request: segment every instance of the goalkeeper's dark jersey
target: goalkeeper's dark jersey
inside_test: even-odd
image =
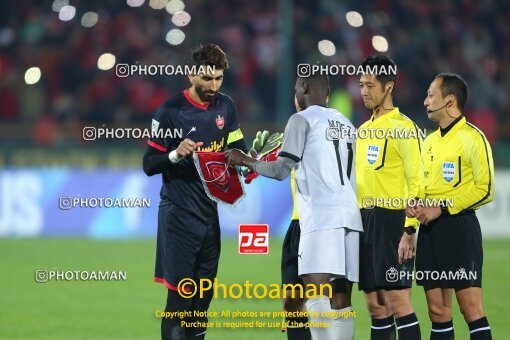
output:
[[[202,105],[194,101],[189,94],[187,89],[171,98],[158,108],[152,120],[152,134],[148,142],[150,146],[160,151],[168,153],[177,148],[183,139],[188,138],[196,142],[204,142],[203,146],[196,149],[200,151],[210,151],[217,152],[225,150],[225,146],[234,144],[236,148],[246,149],[242,133],[238,125],[236,110],[231,98],[224,94],[218,93],[212,102]],[[162,173],[163,183],[160,194],[161,198],[161,205],[173,203],[206,221],[217,214],[216,203],[210,199],[205,192],[191,155],[175,164],[171,164],[168,170]]]

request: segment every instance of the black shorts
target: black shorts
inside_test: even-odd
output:
[[[201,278],[215,279],[217,272],[221,246],[220,239],[220,229],[217,215],[209,221],[205,222],[194,215],[174,204],[168,204],[159,207],[158,216],[158,225],[156,259],[155,273],[154,280],[163,284],[169,289],[176,290],[178,283],[184,278],[191,278],[197,280]]]
[[[283,243],[282,252],[281,268],[282,284],[299,284],[303,285],[303,281],[298,274],[298,255],[300,236],[300,227],[299,220],[292,220],[288,229]]]
[[[398,262],[398,247],[404,232],[405,220],[405,210],[393,210],[376,207],[372,209],[361,209],[361,214],[364,232],[361,234],[360,243],[360,261],[359,290],[368,290],[383,289],[390,290],[395,289],[410,288],[412,285],[412,275],[414,264],[414,258],[406,261],[401,265]]]
[[[428,225],[420,226],[417,245],[416,266],[416,277],[418,285],[433,288],[450,288],[481,287],[483,258],[482,239],[480,225],[473,210],[459,214],[450,216],[441,216]],[[426,274],[427,271],[437,273],[435,277],[431,274]]]

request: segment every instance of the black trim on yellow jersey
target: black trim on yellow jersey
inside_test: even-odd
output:
[[[459,156],[458,159],[459,178],[458,182],[452,187],[457,187],[461,182],[462,178],[462,174],[461,161],[461,156]]]
[[[415,129],[418,142],[419,150],[421,154],[421,144],[419,136],[419,130],[417,124],[415,123],[405,115],[403,113],[399,112],[401,116],[402,116],[410,120],[412,123]]]
[[[378,170],[382,168],[383,166],[384,168],[385,162],[386,151],[387,147],[388,139],[385,139],[385,141],[383,153],[382,162],[380,166],[374,169],[374,170]]]
[[[442,138],[443,137],[459,122],[463,117],[463,115],[461,115],[455,119],[450,125],[443,129],[444,128],[440,128],[440,133]],[[467,121],[466,122],[467,124]]]
[[[421,146],[419,131],[418,126],[413,122],[415,129],[415,130],[417,134],[417,138],[420,154],[421,152]]]
[[[489,174],[488,190],[486,195],[478,201],[464,210],[468,210],[476,206],[480,203],[487,199],[490,195],[491,189],[491,177],[492,179],[490,163],[487,145],[486,146],[486,141],[482,133],[473,125],[466,121],[466,124],[477,131],[480,135],[484,143],[484,144],[488,166],[488,176]]]

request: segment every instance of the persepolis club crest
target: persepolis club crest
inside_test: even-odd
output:
[[[219,114],[216,119],[216,124],[219,129],[223,129],[224,125],[224,117],[220,116]]]

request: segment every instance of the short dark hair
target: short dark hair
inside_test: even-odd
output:
[[[454,95],[457,101],[457,105],[460,110],[464,110],[463,109],[467,100],[467,96],[468,86],[465,80],[459,75],[455,73],[450,73],[446,72],[444,73],[440,73],[434,77],[436,78],[442,78],[442,82],[440,86],[441,94],[443,98],[448,95]]]
[[[199,66],[204,65],[209,66],[213,66],[216,68],[225,70],[229,68],[227,57],[224,51],[216,44],[209,43],[200,45],[194,48],[191,53],[192,54],[191,58],[194,65]]]
[[[375,66],[379,67],[383,66],[386,70],[388,74],[375,74],[376,79],[382,84],[383,89],[389,81],[393,81],[395,83],[394,87],[396,86],[397,76],[397,72],[393,73],[390,71],[397,68],[395,63],[392,59],[385,55],[381,54],[372,55],[365,59],[362,64],[363,69],[369,69],[366,67],[372,68]]]

